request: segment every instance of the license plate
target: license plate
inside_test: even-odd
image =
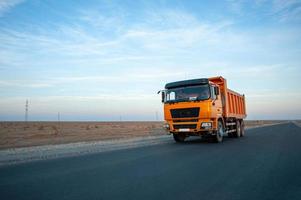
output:
[[[189,132],[191,130],[188,128],[181,128],[180,127],[179,132]]]

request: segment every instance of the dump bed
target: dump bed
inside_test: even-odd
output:
[[[245,97],[245,96],[231,90],[227,88],[227,84],[226,80],[222,77],[212,77],[214,78],[209,78],[209,81],[219,86],[222,98],[223,106],[223,116],[229,118],[229,117],[233,117],[241,119],[246,117]]]

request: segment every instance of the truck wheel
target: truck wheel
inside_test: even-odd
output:
[[[240,133],[242,134],[240,134],[242,138],[245,134],[245,127],[243,119],[241,122],[241,126],[240,124],[241,128],[241,132]]]
[[[186,137],[184,134],[173,134],[173,137],[176,142],[184,142],[184,141]]]
[[[236,123],[236,128],[235,137],[239,138],[241,135],[241,124],[239,120],[237,120]]]
[[[224,130],[223,123],[220,119],[218,122],[218,130],[216,131],[215,142],[220,143],[223,141]]]

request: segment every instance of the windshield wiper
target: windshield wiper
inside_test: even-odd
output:
[[[179,99],[166,101],[166,103],[172,103],[185,102],[190,100],[186,98],[185,98],[181,99]]]
[[[196,100],[199,101],[208,99],[206,98],[202,98],[198,96]]]
[[[182,99],[177,99],[176,102],[182,102],[189,101],[189,99],[188,98],[184,98]]]
[[[198,97],[194,99],[185,98],[173,100],[166,101],[166,103],[171,103],[186,102],[191,102],[200,101],[207,100],[207,98],[202,98],[204,97],[200,98],[202,97]]]

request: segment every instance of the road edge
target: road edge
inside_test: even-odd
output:
[[[172,143],[174,142],[167,133],[166,135],[139,137],[118,140],[98,141],[80,142],[63,144],[45,145],[31,147],[9,148],[11,149],[0,150],[0,167],[3,166],[12,165],[35,161],[61,158],[77,156],[89,154],[105,152],[118,150],[135,148],[139,147],[156,145],[157,144]],[[270,124],[259,126],[246,128],[246,130],[250,130],[258,128],[283,124],[290,123],[292,122],[284,122],[280,123]]]

